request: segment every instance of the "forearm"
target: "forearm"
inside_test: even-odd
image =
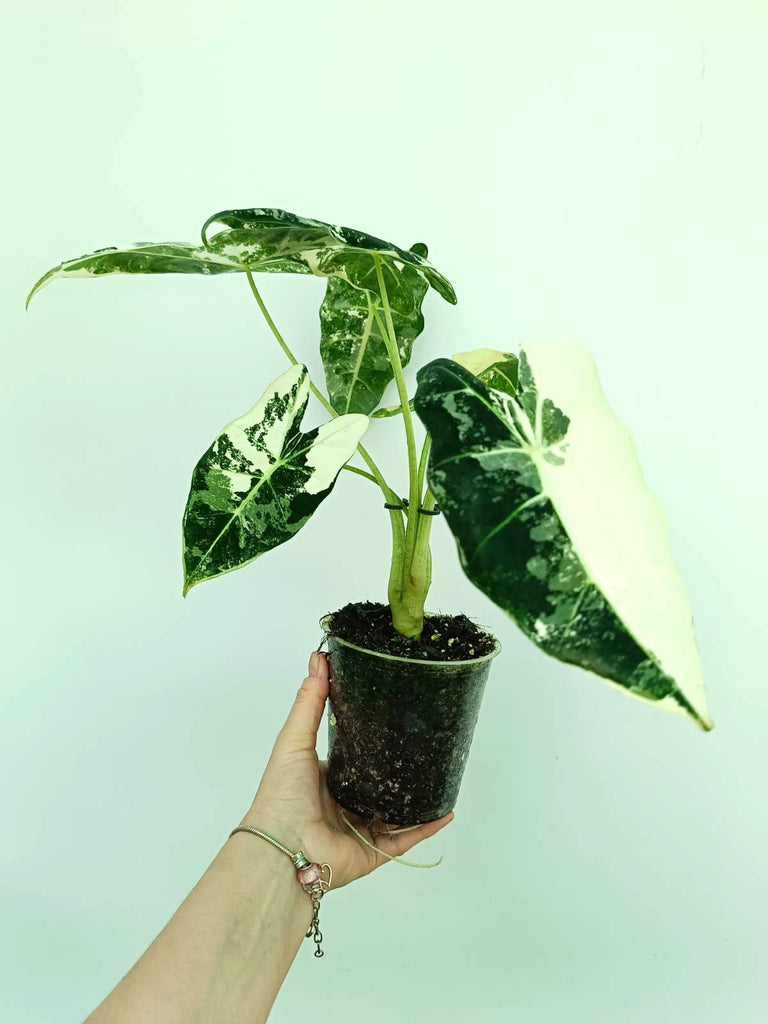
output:
[[[264,839],[243,832],[231,837],[170,921],[137,963],[88,1019],[86,1024],[222,1024],[257,1024],[266,1020],[281,985],[309,927],[312,915],[312,904],[297,879],[291,860]]]

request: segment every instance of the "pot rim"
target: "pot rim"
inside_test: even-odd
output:
[[[486,630],[494,639],[494,649],[490,652],[477,658],[458,660],[432,660],[416,658],[410,658],[377,651],[359,646],[336,635],[328,632],[325,625],[333,613],[327,613],[319,619],[319,624],[326,634],[341,644],[358,651],[383,659],[404,662],[417,665],[446,666],[444,667],[457,666],[479,665],[496,657],[501,651],[501,643],[495,635]]]

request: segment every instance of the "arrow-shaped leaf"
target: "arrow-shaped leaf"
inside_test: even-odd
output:
[[[603,676],[629,693],[690,716],[705,729],[711,728],[689,602],[670,550],[666,517],[656,497],[647,489],[631,436],[606,403],[592,360],[584,349],[572,343],[528,343],[521,352],[519,388],[515,397],[493,390],[457,362],[440,358],[419,370],[415,409],[433,438],[428,479],[456,540],[462,564],[471,581],[513,617],[526,634],[547,653]]]
[[[341,467],[350,459],[368,425],[368,417],[356,414],[340,416],[305,434],[299,430],[309,396],[309,380],[306,368],[299,363],[273,382],[250,411],[226,425],[195,467],[183,520],[185,595],[195,584],[237,569],[293,537],[301,529],[333,487]]]
[[[179,243],[136,243],[131,245],[101,249],[89,254],[63,262],[46,273],[35,283],[27,299],[27,307],[34,294],[56,277],[94,277],[117,273],[132,274],[187,273],[210,275],[246,270],[237,260],[202,247]]]
[[[378,257],[392,309],[405,316],[412,315],[414,307],[413,289],[401,269],[407,266],[420,273],[441,296],[451,303],[456,303],[455,293],[449,282],[426,259],[426,247],[418,244],[409,251],[360,231],[300,216],[278,209],[259,208],[223,211],[210,217],[202,228],[203,243],[213,251],[245,264],[255,271],[312,273],[320,276],[341,278],[354,287],[380,293],[374,256]],[[226,229],[209,236],[209,227],[220,224]]]
[[[378,405],[386,387],[395,376],[380,327],[382,320],[378,298],[373,292],[360,289],[339,278],[330,278],[320,311],[321,333],[321,351],[330,401],[338,413],[354,412],[369,413]],[[410,360],[414,342],[425,326],[421,306],[428,287],[426,277],[409,266],[403,266],[400,272],[401,286],[411,290],[411,311],[407,314],[391,310],[401,363],[404,367]],[[374,315],[379,309],[379,318]]]

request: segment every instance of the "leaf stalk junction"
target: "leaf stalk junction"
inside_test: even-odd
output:
[[[435,512],[435,498],[425,481],[431,441],[428,434],[418,457],[413,419],[390,303],[380,257],[373,253],[381,310],[374,304],[373,311],[393,370],[405,432],[409,484],[407,508],[403,508],[400,498],[384,477],[380,469],[364,445],[359,444],[357,449],[368,470],[347,464],[343,468],[376,484],[384,494],[390,518],[392,549],[387,595],[395,630],[407,638],[418,638],[423,630],[424,606],[432,575],[432,562],[429,542],[433,516],[425,513]],[[270,330],[289,361],[296,366],[299,361],[281,334],[269,312],[257,287],[250,268],[246,267],[245,272],[251,291]],[[333,418],[340,415],[310,378],[310,391]]]

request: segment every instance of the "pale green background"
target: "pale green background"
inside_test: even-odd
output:
[[[418,860],[446,859],[431,872],[391,865],[323,901],[324,961],[302,948],[275,1005],[272,1021],[660,1023],[760,1022],[766,1018],[766,675],[762,664],[765,586],[765,441],[768,17],[762,2],[525,3],[285,3],[75,2],[18,4],[6,19],[4,55],[2,592],[2,1001],[7,1024],[82,1020],[158,933],[246,809],[319,634],[318,617],[348,600],[383,597],[389,531],[377,491],[348,473],[297,540],[241,571],[181,595],[180,522],[193,465],[223,424],[247,409],[285,365],[239,275],[56,282],[23,314],[26,288],[53,263],[100,246],[136,240],[194,240],[205,216],[224,207],[269,205],[360,228],[407,246],[422,239],[461,297],[454,310],[432,293],[414,363],[477,346],[511,347],[527,337],[572,337],[591,348],[612,406],[632,428],[649,483],[669,512],[673,549],[690,591],[716,731],[710,734],[544,656],[463,577],[445,523],[436,524],[433,610],[465,611],[500,634],[505,648],[492,670],[453,825],[418,849]],[[318,371],[316,312],[325,284],[301,277],[263,279],[263,292],[286,336]],[[393,419],[370,429],[370,445],[400,481],[401,425]]]

